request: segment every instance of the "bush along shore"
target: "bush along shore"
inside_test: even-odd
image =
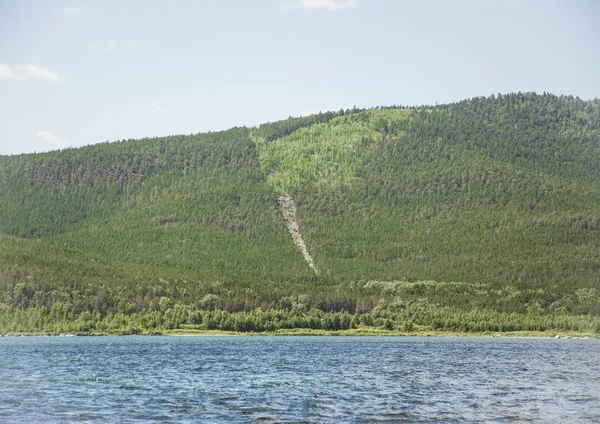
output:
[[[263,311],[259,309],[250,312],[204,311],[177,304],[165,311],[148,311],[126,315],[122,313],[103,315],[83,312],[76,317],[66,314],[34,308],[22,310],[4,310],[0,312],[0,327],[3,335],[56,335],[63,334],[86,335],[238,334],[301,335],[499,335],[553,337],[557,335],[577,337],[600,337],[600,318],[591,316],[522,314],[475,310],[468,312],[446,307],[441,308],[425,305],[413,305],[400,311],[380,309],[367,313],[351,314],[347,311],[325,312],[315,309],[304,311],[299,309]]]

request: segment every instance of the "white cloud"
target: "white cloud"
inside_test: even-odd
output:
[[[19,65],[16,66],[16,71],[13,71],[8,65],[0,63],[0,80],[13,80],[22,82],[29,80],[38,80],[50,82],[59,82],[61,79],[57,73],[49,69],[29,64]]]
[[[164,112],[167,110],[165,109],[160,106],[155,102],[151,102],[153,103],[151,104],[154,109],[160,112]]]
[[[16,75],[14,73],[10,68],[8,65],[0,63],[0,80],[7,80],[16,79]]]
[[[64,138],[55,135],[48,131],[44,130],[39,130],[36,134],[36,138],[40,138],[47,144],[54,147],[61,148],[68,146],[68,140]]]
[[[57,82],[61,80],[57,73],[49,69],[29,64],[24,65],[17,65],[17,69],[19,72],[19,74],[25,76],[26,79],[43,80],[53,82]]]
[[[79,8],[71,7],[66,7],[62,9],[62,13],[67,14],[75,15],[80,13],[80,9]]]
[[[281,7],[282,10],[300,9],[306,10],[325,9],[332,11],[335,11],[352,8],[356,5],[356,0],[296,0],[296,1],[288,3],[283,4]]]
[[[88,43],[88,48],[95,50],[102,50],[115,51],[128,50],[134,48],[134,41],[130,38],[119,40],[109,40],[105,42],[96,44],[92,43]]]

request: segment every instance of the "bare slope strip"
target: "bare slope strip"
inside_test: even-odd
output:
[[[288,196],[278,196],[278,200],[284,210],[284,216],[287,222],[288,228],[295,244],[300,248],[304,258],[313,272],[316,274],[317,270],[312,257],[306,246],[301,234],[298,223],[296,220],[296,207],[293,199]]]

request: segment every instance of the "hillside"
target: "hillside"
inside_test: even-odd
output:
[[[598,246],[600,223],[600,166],[598,104],[534,95],[516,95],[489,99],[477,99],[434,108],[374,110],[337,118],[327,123],[314,125],[271,143],[258,143],[261,164],[275,192],[290,195],[300,205],[298,213],[308,243],[320,269],[341,280],[364,279],[432,279],[440,281],[453,281],[543,284],[590,284],[598,281]]]
[[[473,99],[434,107],[397,107],[342,111],[213,133],[115,142],[40,154],[0,157],[0,332],[22,331],[145,332],[185,326],[260,331],[301,327],[338,329],[368,326],[478,331],[562,329],[584,331],[600,329],[600,101],[522,93]],[[318,272],[314,273],[290,234],[290,216],[277,201],[280,195],[293,202],[295,223]]]

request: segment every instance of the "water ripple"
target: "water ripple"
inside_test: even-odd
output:
[[[234,337],[97,337],[75,338],[0,338],[0,422],[97,422],[120,421],[272,423],[281,422],[497,422],[600,422],[600,364],[597,360],[600,342],[594,340],[438,338]]]

